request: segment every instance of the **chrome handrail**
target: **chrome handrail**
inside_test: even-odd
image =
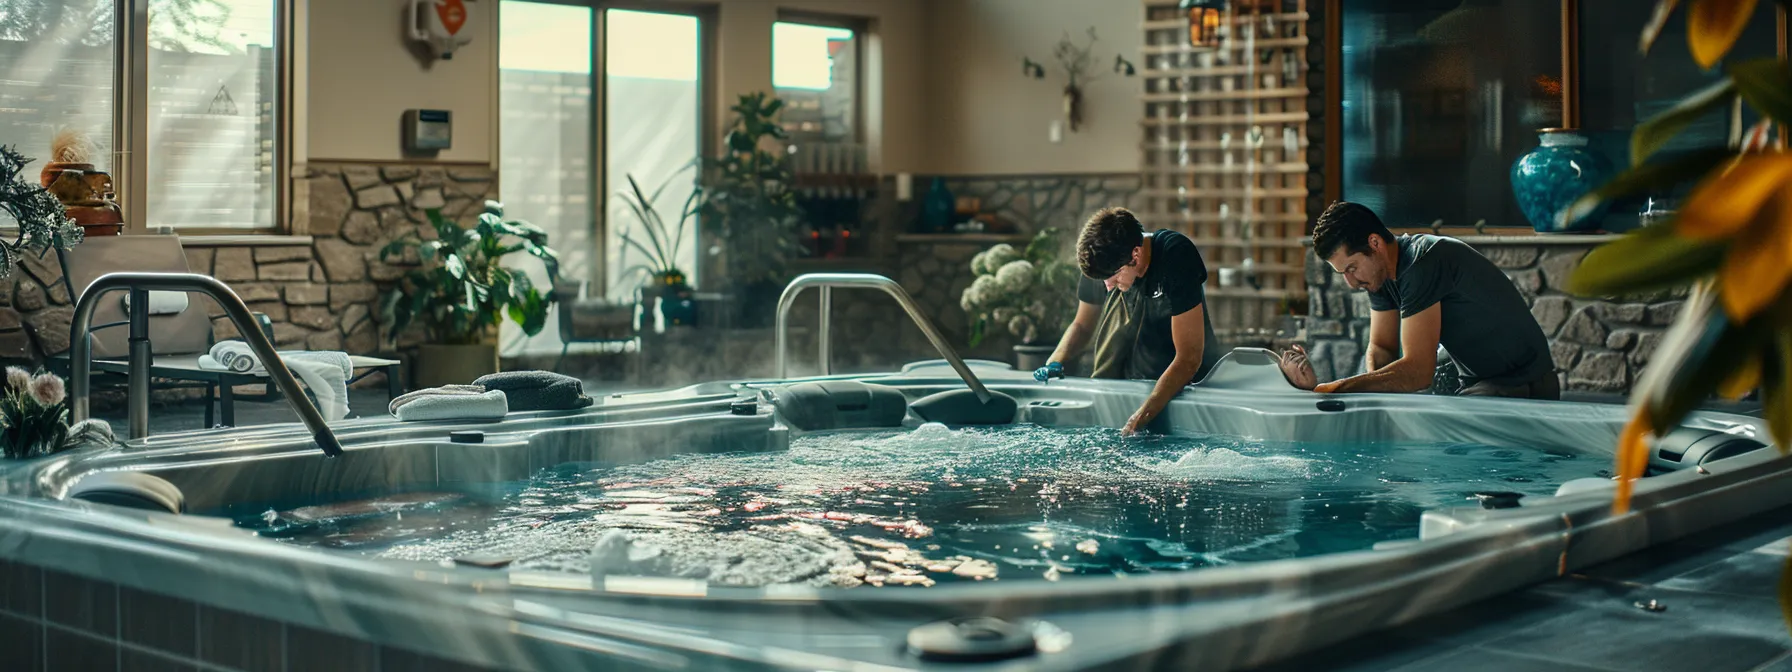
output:
[[[262,363],[267,373],[311,432],[316,443],[327,456],[334,457],[343,453],[340,444],[315,405],[305,395],[290,370],[280,358],[273,344],[255,321],[246,305],[227,285],[210,276],[186,273],[119,272],[102,275],[83,291],[75,307],[70,329],[71,379],[70,405],[73,422],[88,419],[91,369],[91,321],[101,295],[123,289],[130,292],[129,337],[128,421],[132,440],[147,436],[150,367],[153,355],[148,333],[149,290],[205,293],[217,302]]]
[[[780,296],[775,319],[776,378],[787,378],[787,332],[789,308],[802,290],[809,287],[820,287],[820,308],[819,351],[821,375],[831,374],[831,289],[856,287],[878,289],[894,298],[942,356],[977,395],[980,401],[987,403],[991,398],[988,389],[974,374],[921,311],[910,295],[895,281],[885,276],[865,273],[813,273],[799,276],[790,282]]]

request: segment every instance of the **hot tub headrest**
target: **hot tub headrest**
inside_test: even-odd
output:
[[[105,471],[84,476],[69,487],[67,498],[130,508],[153,510],[179,514],[185,512],[184,493],[170,481],[146,473],[131,471]]]
[[[1671,432],[1656,443],[1650,462],[1652,468],[1669,471],[1691,467],[1764,448],[1766,444],[1753,438],[1711,429],[1681,427]]]
[[[917,400],[913,405],[914,413],[924,420],[951,425],[1003,425],[1013,423],[1019,406],[1013,397],[991,390],[988,402],[981,401],[973,390],[965,388],[944,391]]]
[[[774,396],[774,407],[787,425],[804,431],[901,426],[907,411],[907,399],[894,388],[855,381],[820,381],[801,383],[778,389]]]

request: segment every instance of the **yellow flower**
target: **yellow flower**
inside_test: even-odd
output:
[[[1725,311],[1733,322],[1744,323],[1778,299],[1792,277],[1792,154],[1777,152],[1746,156],[1729,169],[1706,180],[1689,196],[1676,221],[1676,233],[1690,239],[1730,241],[1719,271],[1720,294]]]

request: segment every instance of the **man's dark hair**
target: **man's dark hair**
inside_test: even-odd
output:
[[[1091,279],[1106,280],[1132,261],[1133,250],[1143,245],[1143,227],[1134,214],[1125,208],[1109,207],[1094,213],[1083,226],[1077,244],[1078,263],[1083,274]]]
[[[1370,253],[1368,241],[1371,235],[1381,236],[1388,243],[1394,242],[1394,235],[1369,208],[1357,203],[1340,201],[1332,204],[1318,217],[1312,234],[1314,251],[1320,260],[1327,260],[1341,247],[1346,250],[1347,255]]]

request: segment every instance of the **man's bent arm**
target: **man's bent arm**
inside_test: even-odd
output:
[[[1204,305],[1197,306],[1171,318],[1171,326],[1175,355],[1171,364],[1159,378],[1151,394],[1127,423],[1126,430],[1133,431],[1145,426],[1159,414],[1166,405],[1190,383],[1201,367],[1204,353]]]
[[[1441,334],[1441,304],[1435,304],[1399,322],[1400,346],[1404,355],[1385,366],[1364,374],[1318,386],[1316,392],[1415,392],[1424,390],[1432,384],[1435,374],[1438,344]]]
[[[1365,355],[1366,372],[1373,372],[1381,370],[1399,359],[1400,347],[1402,340],[1402,330],[1397,311],[1372,311],[1370,321],[1370,336],[1367,351]]]
[[[1079,301],[1076,315],[1061,337],[1060,343],[1048,361],[1053,362],[1066,363],[1073,360],[1080,355],[1092,336],[1102,308],[1095,304]]]

